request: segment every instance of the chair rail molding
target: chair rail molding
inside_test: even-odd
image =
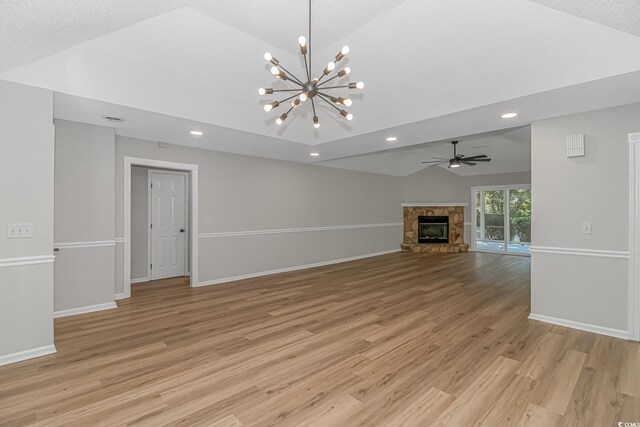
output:
[[[402,226],[403,222],[396,222],[392,223],[362,224],[329,226],[308,227],[302,228],[280,229],[250,230],[244,231],[219,232],[209,233],[201,233],[198,237],[202,239],[207,238],[232,237],[239,236],[278,234],[294,233],[315,232],[323,231],[374,228],[389,227]]]
[[[587,256],[598,257],[612,258],[629,259],[629,252],[624,251],[604,250],[593,249],[571,248],[544,246],[530,246],[531,253],[545,253],[567,255]]]
[[[640,132],[636,133],[632,133],[628,135],[629,147],[629,234],[630,238],[629,243],[629,314],[628,319],[629,339],[637,341],[640,341]]]
[[[103,247],[116,246],[116,240],[106,240],[104,241],[90,241],[76,242],[54,243],[54,247],[61,249],[71,249],[84,248]]]
[[[51,255],[42,255],[40,256],[31,256],[0,259],[0,268],[1,268],[32,265],[52,263],[55,261],[55,256]]]

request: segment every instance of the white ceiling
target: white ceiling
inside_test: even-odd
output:
[[[413,0],[314,0],[314,61],[316,70],[346,42],[352,50],[345,63],[352,67],[354,78],[366,81],[365,91],[352,96],[355,119],[346,123],[327,107],[322,107],[320,130],[311,128],[309,106],[298,109],[282,128],[273,125],[277,114],[264,112],[256,88],[274,82],[261,55],[270,50],[291,71],[303,67],[295,52],[297,35],[306,32],[306,2],[236,0],[232,2],[193,0],[92,1],[0,1],[0,78],[53,89],[56,94],[56,117],[102,124],[101,116],[116,111],[128,120],[117,128],[119,134],[259,156],[307,162],[310,149],[321,152],[319,161],[369,154],[390,148],[383,138],[392,133],[400,138],[394,147],[403,147],[525,125],[538,119],[640,101],[640,53],[638,1],[624,0],[608,6],[604,14],[597,0],[463,0],[435,1]],[[401,175],[413,170],[415,166],[362,166],[373,157],[361,162],[350,160],[335,161],[354,168]],[[205,129],[206,137],[196,140],[181,133],[195,126]],[[508,122],[498,118],[501,113],[514,110],[521,115]],[[493,171],[505,169],[492,161]]]

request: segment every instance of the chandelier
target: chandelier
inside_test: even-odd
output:
[[[353,102],[347,98],[333,96],[328,91],[338,89],[363,89],[364,83],[360,81],[356,83],[346,81],[341,85],[325,86],[331,81],[349,76],[351,68],[345,67],[336,72],[337,64],[349,53],[349,46],[343,46],[333,60],[328,63],[319,77],[314,78],[311,73],[312,64],[311,59],[311,0],[309,0],[309,26],[308,39],[301,35],[298,39],[299,48],[304,60],[305,70],[305,76],[302,80],[282,66],[279,61],[268,52],[264,54],[264,59],[272,65],[271,72],[275,77],[283,81],[288,82],[297,87],[284,89],[262,88],[258,91],[260,95],[270,95],[282,92],[295,93],[287,98],[269,103],[264,106],[265,111],[269,112],[292,100],[289,109],[280,115],[276,121],[277,125],[281,125],[288,117],[292,110],[298,107],[306,101],[310,101],[313,114],[313,126],[319,129],[320,123],[316,111],[315,101],[323,101],[328,104],[347,120],[353,120],[353,115],[342,108],[342,106],[350,107]],[[334,75],[329,77],[334,71]]]

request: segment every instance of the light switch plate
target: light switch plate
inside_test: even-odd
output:
[[[7,238],[11,239],[18,238],[33,238],[33,223],[11,223],[7,225]]]
[[[587,235],[588,235],[592,233],[592,223],[587,221],[581,223],[581,233]]]

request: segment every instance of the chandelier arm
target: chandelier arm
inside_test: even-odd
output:
[[[291,92],[295,91],[300,92],[300,90],[299,88],[296,88],[292,89],[274,89],[273,91],[274,93],[279,92]]]
[[[287,98],[283,99],[277,102],[281,105],[285,102],[289,100],[299,96],[299,95],[303,93],[304,92],[298,92],[298,93]]]
[[[338,86],[324,87],[323,90],[330,89],[344,88],[348,88],[350,86],[346,85],[340,85]]]
[[[288,70],[280,64],[278,64],[277,67],[282,69],[285,73],[289,75],[291,78],[290,80],[299,85],[302,86],[304,85],[301,80]]]
[[[336,75],[334,76],[322,83],[319,83],[318,86],[321,86],[331,81],[332,80],[337,78],[341,76],[338,75]]]
[[[327,103],[332,107],[334,108],[339,112],[341,111],[340,108],[336,107],[333,103],[326,99],[323,95],[318,93],[318,94],[322,100],[323,100]]]
[[[313,111],[314,117],[317,116],[315,107],[315,103],[313,98],[311,98],[312,109]]]

